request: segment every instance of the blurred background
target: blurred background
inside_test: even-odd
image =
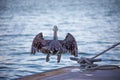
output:
[[[45,39],[52,39],[53,37],[53,32],[52,30],[54,25],[57,25],[59,29],[58,34],[60,40],[63,40],[68,32],[72,34],[76,39],[78,46],[79,53],[79,57],[92,57],[111,46],[116,43],[120,41],[120,0],[0,0],[0,80],[7,80],[19,78],[27,75],[31,75],[37,73],[45,72],[46,71],[63,67],[68,66],[79,65],[75,62],[69,59],[71,55],[68,53],[62,55],[61,63],[57,64],[56,56],[54,55],[50,57],[50,62],[45,62],[46,55],[41,53],[37,53],[36,55],[30,55],[30,51],[32,42],[34,37],[40,32],[42,32],[44,36]],[[104,60],[98,64],[111,64],[120,65],[120,45],[115,48],[109,51],[101,56],[98,57],[102,59]]]

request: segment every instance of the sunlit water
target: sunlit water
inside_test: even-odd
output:
[[[59,29],[58,34],[60,40],[64,39],[66,34],[69,32],[75,37],[78,44],[79,53],[79,57],[92,57],[111,46],[112,45],[120,41],[120,0],[11,0],[0,0],[0,80],[6,80],[19,78],[27,75],[31,75],[37,73],[45,72],[45,71],[63,67],[67,66],[78,65],[76,62],[70,60],[69,57],[72,56],[68,53],[62,55],[61,63],[57,64],[56,56],[51,56],[50,61],[51,62],[45,62],[45,59],[46,55],[41,53],[37,53],[36,55],[30,55],[31,44],[33,39],[38,32],[43,32],[45,40],[46,39],[52,39],[53,37],[53,33],[52,29],[54,25],[57,25]],[[103,62],[100,62],[100,64],[113,64],[120,65],[120,45],[105,54],[99,57],[103,59]]]

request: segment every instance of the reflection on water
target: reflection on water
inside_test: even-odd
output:
[[[0,79],[8,80],[11,79],[18,78],[24,76],[42,72],[49,70],[58,68],[66,66],[77,65],[77,63],[69,60],[70,54],[66,54],[62,55],[62,58],[61,63],[57,64],[56,61],[56,56],[51,56],[51,61],[49,62],[45,62],[45,57],[46,55],[39,53],[35,55],[30,55],[30,51],[31,43],[36,34],[40,33],[38,32],[43,32],[45,39],[52,39],[52,28],[54,25],[58,25],[59,29],[58,35],[60,39],[64,39],[66,34],[68,32],[72,33],[75,37],[77,41],[79,50],[79,56],[91,57],[107,48],[113,44],[119,41],[120,41],[120,27],[119,23],[120,19],[120,1],[118,0],[100,0],[102,1],[96,0],[89,1],[87,0],[51,0],[52,1],[46,0],[23,0],[25,1],[17,0],[12,1],[8,0],[0,0],[0,54]],[[120,44],[119,46],[100,57],[101,58],[105,61],[100,63],[102,64],[115,64],[120,65],[120,54],[119,56],[120,50]]]

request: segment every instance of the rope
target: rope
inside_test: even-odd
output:
[[[98,54],[91,58],[86,58],[82,57],[80,58],[70,57],[71,60],[76,61],[80,64],[80,68],[86,70],[99,70],[103,69],[101,70],[115,69],[120,69],[120,67],[116,65],[104,65],[100,66],[96,64],[94,64],[94,62],[98,62],[102,60],[100,59],[94,59],[97,57],[103,54],[113,48],[119,45],[120,43],[119,41],[118,43],[117,43],[113,45],[107,49]]]
[[[95,59],[80,57],[82,58],[70,57],[71,60],[76,61],[80,64],[80,69],[85,70],[109,70],[116,69],[120,69],[120,67],[116,65],[100,65],[94,64],[94,62],[98,62],[102,60],[100,59]]]
[[[103,54],[113,48],[119,45],[120,43],[119,41],[118,43],[117,43],[113,45],[109,48],[96,55],[93,57],[91,58],[93,59]]]
[[[116,65],[101,65],[91,66],[87,65],[85,68],[85,70],[111,70],[116,69],[120,69],[120,67]]]

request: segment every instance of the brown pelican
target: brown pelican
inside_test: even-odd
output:
[[[64,53],[68,52],[75,56],[76,58],[78,55],[78,50],[76,41],[74,37],[69,33],[68,32],[64,40],[58,40],[57,32],[58,30],[57,26],[54,26],[53,30],[54,32],[53,40],[44,40],[43,35],[42,33],[37,34],[35,38],[33,40],[31,50],[31,54],[35,54],[37,52],[41,51],[43,53],[47,54],[46,61],[47,63],[49,60],[49,58],[51,54],[57,54],[57,62],[59,63],[61,58],[61,54]]]

